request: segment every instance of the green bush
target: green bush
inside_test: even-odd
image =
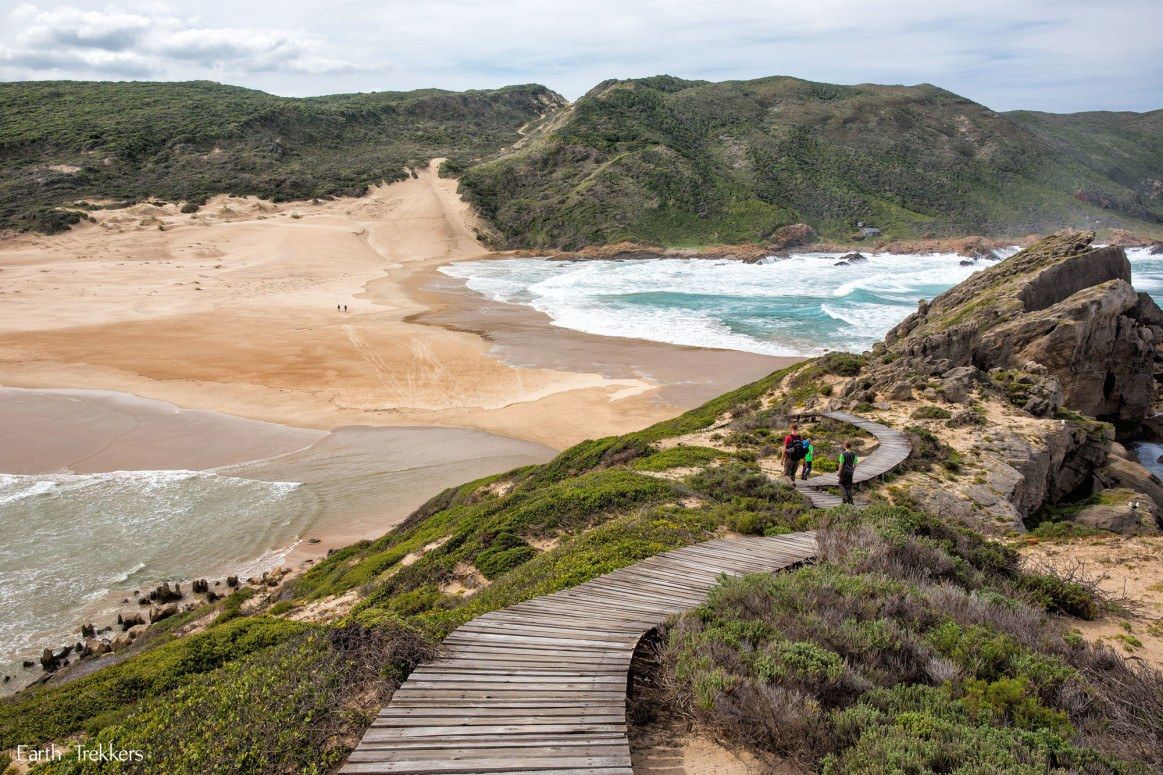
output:
[[[1068,637],[1050,617],[1022,601],[1032,586],[1061,597],[1063,585],[1020,573],[1013,550],[924,512],[875,504],[862,512],[836,511],[820,533],[821,563],[774,575],[755,575],[722,581],[703,605],[679,617],[667,628],[661,654],[663,703],[724,737],[768,755],[796,758],[831,773],[1048,771],[1145,772],[1160,759],[1150,741],[1163,738],[1163,725],[1151,720],[1160,677],[1150,671],[1139,673],[1105,651]],[[1151,711],[1125,712],[1128,691]],[[1143,745],[1125,731],[1143,725]],[[1111,723],[1093,723],[1097,713]]]
[[[476,558],[476,566],[486,578],[492,580],[520,566],[536,555],[538,551],[527,545],[520,545],[511,547],[485,550]]]
[[[1060,612],[1089,620],[1097,617],[1099,613],[1099,603],[1094,594],[1078,583],[1065,580],[1050,574],[1029,574],[1021,578],[1021,586],[1048,610]]]
[[[715,449],[704,447],[680,445],[660,451],[634,461],[632,467],[637,470],[658,472],[674,468],[694,468],[707,466],[725,458],[725,453]]]
[[[214,626],[203,632],[169,641],[126,660],[69,683],[32,688],[0,703],[0,748],[11,748],[18,744],[36,744],[61,739],[78,732],[93,733],[122,717],[135,703],[170,691],[229,662],[301,635],[315,628],[309,624],[265,617],[245,617]]]
[[[144,763],[78,762],[71,757],[47,770],[56,773],[130,773],[144,771],[181,775],[220,772],[245,773],[323,772],[341,763],[349,751],[349,742],[371,719],[379,703],[419,660],[432,654],[429,646],[413,631],[396,625],[391,629],[372,630],[355,625],[332,630],[302,630],[285,641],[234,660],[162,696],[149,696],[119,723],[103,728],[86,746],[142,751]]]
[[[922,420],[931,419],[948,419],[952,417],[952,413],[947,410],[937,406],[931,405],[925,405],[913,411],[911,415],[912,419]]]

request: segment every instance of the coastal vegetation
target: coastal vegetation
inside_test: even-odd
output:
[[[665,631],[660,648],[663,675],[654,713],[674,711],[748,748],[833,773],[926,772],[1148,772],[1163,764],[1158,745],[1163,722],[1157,675],[1083,642],[1062,619],[1046,614],[1065,607],[1081,618],[1093,618],[1093,598],[1085,590],[1019,572],[1016,552],[935,517],[911,510],[874,505],[860,515],[839,511],[826,518],[821,528],[823,553],[818,564],[780,574],[750,576],[723,582],[702,606],[677,618]],[[1058,598],[1086,600],[1080,609]]]
[[[783,245],[792,224],[798,239],[888,239],[977,235],[1014,236],[1054,230],[1078,221],[1157,236],[1163,233],[1163,112],[1056,115],[1024,111],[1002,114],[935,86],[843,86],[783,77],[716,83],[660,76],[602,83],[571,105],[543,85],[526,85],[459,93],[433,89],[292,99],[208,82],[168,83],[29,82],[0,84],[0,229],[61,232],[95,209],[151,201],[181,202],[181,212],[194,214],[214,194],[254,195],[279,201],[363,194],[369,185],[398,180],[433,158],[446,157],[443,173],[459,177],[463,192],[484,219],[483,236],[497,246],[574,249],[626,241],[665,248],[745,243]]]
[[[1028,113],[1002,114],[935,86],[839,86],[783,77],[713,83],[662,76],[601,83],[515,149],[459,172],[464,193],[497,229],[496,244],[507,247],[551,247],[569,250],[624,241],[674,247],[780,240],[781,228],[803,223],[832,240],[978,234],[1011,235],[1050,231],[1079,220],[1156,231],[1163,222],[1163,111],[1146,114],[1087,114],[1078,117]]]
[[[214,194],[254,195],[276,201],[362,195],[369,185],[405,179],[409,169],[427,165],[431,158],[448,157],[453,164],[467,164],[519,139],[518,128],[563,105],[563,99],[545,87],[534,85],[458,93],[432,89],[409,92],[378,92],[297,99],[208,82],[40,82],[0,83],[0,229],[61,231],[92,209],[158,199],[183,203],[182,212],[194,212]]]
[[[935,772],[952,760],[985,769],[1017,765],[1042,771],[1146,772],[1159,764],[1158,676],[1072,634],[1069,617],[1094,618],[1108,605],[1091,586],[1020,567],[1014,550],[965,525],[933,515],[885,489],[867,509],[814,510],[797,492],[764,473],[766,439],[729,436],[732,428],[785,427],[805,383],[848,378],[851,362],[836,358],[798,364],[644,431],[582,443],[546,462],[454,487],[432,498],[390,534],[343,548],[273,592],[239,593],[185,615],[181,623],[145,639],[115,664],[71,681],[48,683],[0,703],[0,748],[53,741],[160,752],[144,768],[126,764],[124,772],[204,773],[209,763],[243,773],[322,772],[340,762],[400,681],[453,629],[480,614],[574,585],[662,552],[732,532],[765,535],[817,528],[823,537],[820,563],[781,574],[724,581],[704,606],[670,623],[658,670],[665,692],[652,712],[688,718],[762,755],[792,757],[828,772],[873,772],[900,766]],[[43,767],[46,772],[97,772],[94,765],[67,760]],[[938,443],[926,454],[927,465],[944,464],[951,450]],[[822,441],[843,436],[843,427],[819,424],[813,432]]]
[[[632,715],[683,720],[768,760],[790,760],[827,773],[922,772],[1150,773],[1163,767],[1163,675],[1075,629],[1121,609],[1086,577],[1023,563],[1019,548],[1040,535],[1009,540],[1026,518],[1057,526],[1045,539],[1071,541],[1093,522],[1132,535],[1159,530],[1155,510],[1133,508],[1126,493],[1138,481],[1144,505],[1152,500],[1149,475],[1110,455],[1116,428],[1077,409],[1093,398],[1087,386],[1062,381],[1119,357],[1100,408],[1131,422],[1143,374],[1152,375],[1153,361],[1119,356],[1121,345],[1154,338],[1163,314],[1132,292],[1119,316],[1075,315],[1081,340],[1104,342],[1099,349],[1040,347],[1041,339],[996,339],[988,357],[1047,352],[1041,361],[1002,362],[995,380],[969,361],[984,336],[1047,331],[1026,322],[1120,287],[1118,254],[1090,247],[1091,234],[1057,236],[983,272],[961,287],[1005,290],[987,307],[956,288],[923,308],[865,356],[834,354],[790,366],[680,415],[633,433],[582,442],[545,462],[446,489],[381,538],[342,548],[288,581],[259,577],[225,597],[166,618],[111,654],[67,666],[47,682],[0,701],[0,751],[49,743],[145,751],[146,762],[100,763],[69,758],[37,767],[38,772],[326,772],[342,761],[395,688],[454,628],[482,614],[572,586],[668,550],[730,534],[775,535],[813,528],[821,541],[816,563],[782,572],[722,580],[703,605],[667,623],[652,668],[656,690]],[[832,419],[807,420],[828,407],[861,411],[908,434],[911,459],[862,493],[863,508],[816,509],[777,475],[780,434],[796,419],[818,446],[821,466],[843,440],[868,450],[872,438]],[[996,305],[1009,311],[995,327],[979,325],[972,313]],[[1125,649],[1143,641],[1128,630],[1111,639]],[[937,325],[945,315],[960,316],[961,328]],[[1084,483],[1100,492],[1079,498]]]

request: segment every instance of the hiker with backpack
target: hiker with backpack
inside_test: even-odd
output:
[[[838,482],[841,490],[843,504],[854,504],[852,490],[854,473],[858,458],[856,454],[852,449],[851,441],[846,441],[843,446],[843,450],[839,456]]]
[[[806,453],[802,438],[798,432],[798,426],[793,424],[784,439],[783,452],[783,462],[784,474],[794,487],[797,470],[800,462]]]
[[[801,480],[807,480],[811,474],[812,470],[815,449],[810,438],[805,437],[802,441],[805,450],[801,475]]]

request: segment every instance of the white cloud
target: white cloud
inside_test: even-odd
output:
[[[1158,30],[1163,28],[1163,3],[1158,0],[779,0],[423,0],[331,0],[326,4],[304,0],[249,0],[244,3],[166,4],[171,0],[120,0],[121,6],[102,5],[110,0],[34,0],[5,12],[0,0],[0,78],[93,77],[211,78],[289,95],[438,86],[460,90],[536,80],[575,98],[602,79],[662,73],[713,80],[786,75],[833,82],[934,83],[998,109],[1025,108],[1067,110],[1163,107],[1163,60],[1158,55]]]
[[[76,77],[143,76],[163,76],[187,66],[230,80],[241,74],[276,72],[317,74],[351,72],[361,68],[357,63],[328,55],[326,42],[312,34],[280,29],[196,26],[193,19],[167,13],[148,15],[112,9],[84,10],[75,7],[43,8],[23,3],[7,13],[9,35],[0,37],[0,67],[18,71],[17,76],[36,78],[63,75]]]

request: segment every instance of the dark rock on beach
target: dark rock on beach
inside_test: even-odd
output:
[[[122,627],[122,631],[126,631],[135,626],[140,625],[145,623],[144,617],[138,612],[119,614],[118,619],[118,624]]]
[[[165,605],[155,606],[150,609],[149,616],[150,623],[155,623],[175,615],[179,612],[178,605],[171,603]]]

